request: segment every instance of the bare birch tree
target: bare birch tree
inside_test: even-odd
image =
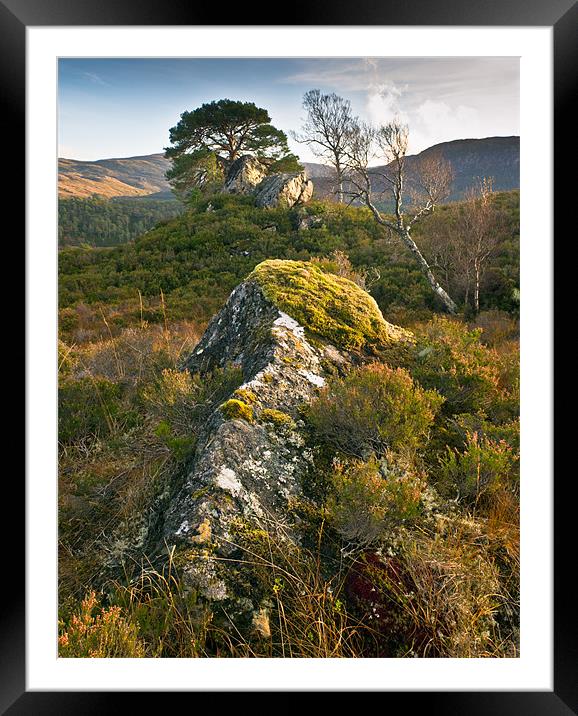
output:
[[[343,187],[347,142],[355,119],[352,114],[350,101],[342,98],[334,93],[330,94],[322,94],[320,90],[314,88],[305,94],[303,100],[303,107],[308,112],[300,133],[292,132],[291,136],[298,142],[309,145],[314,155],[327,161],[335,170],[338,201],[343,203]]]
[[[378,224],[394,232],[411,252],[433,291],[442,302],[447,312],[454,314],[457,309],[456,304],[437,280],[430,267],[411,235],[412,229],[419,220],[433,212],[437,204],[449,195],[453,175],[451,165],[439,155],[430,154],[413,163],[411,172],[407,171],[406,160],[409,133],[408,126],[394,120],[377,128],[358,121],[353,122],[348,137],[346,155],[348,193],[352,200],[358,200],[369,208]],[[393,198],[394,220],[390,219],[378,209],[373,199],[372,178],[380,177],[384,182],[386,191]],[[370,162],[375,158],[384,159],[388,165],[380,172],[370,167]]]
[[[458,225],[460,253],[459,263],[468,280],[465,301],[469,301],[470,286],[473,293],[473,306],[476,313],[480,311],[480,290],[489,259],[494,253],[499,242],[500,234],[500,215],[494,204],[493,179],[484,177],[478,180],[475,186],[466,191],[464,203]]]

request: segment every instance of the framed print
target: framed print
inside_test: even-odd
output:
[[[571,205],[569,184],[559,178],[571,159],[564,127],[574,86],[576,9],[569,1],[542,6],[459,3],[423,9],[418,2],[392,8],[311,8],[292,25],[212,25],[202,10],[187,14],[179,3],[62,4],[0,0],[2,69],[11,167],[26,166],[26,205],[15,181],[6,208],[26,208],[26,483],[5,504],[26,499],[25,553],[9,550],[11,580],[2,614],[2,707],[6,713],[100,712],[128,691],[385,691],[441,713],[565,714],[577,711],[575,620],[569,566],[571,479],[554,474],[554,223]]]

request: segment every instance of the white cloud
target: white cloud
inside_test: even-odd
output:
[[[477,110],[469,106],[459,105],[454,108],[445,102],[428,99],[419,105],[415,111],[411,113],[408,122],[410,129],[410,151],[418,152],[434,144],[461,138],[472,138],[484,136],[481,119]]]
[[[400,99],[402,96],[402,89],[391,82],[384,82],[370,88],[367,94],[366,105],[366,111],[370,122],[376,125],[384,124],[396,117],[403,122],[408,122],[407,114],[403,112],[400,106]]]

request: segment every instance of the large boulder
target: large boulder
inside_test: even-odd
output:
[[[267,177],[260,183],[256,190],[256,205],[263,208],[281,207],[290,208],[298,204],[303,204],[309,201],[313,194],[313,184],[307,177],[305,172],[297,173],[284,173],[274,174]]]
[[[181,366],[194,374],[203,375],[235,365],[240,376],[238,385],[208,419],[200,436],[191,468],[181,487],[171,497],[156,537],[159,549],[176,549],[185,585],[202,599],[223,603],[230,618],[251,623],[262,611],[264,606],[251,597],[250,580],[243,577],[246,559],[236,546],[235,532],[241,519],[264,531],[270,524],[288,523],[288,505],[293,498],[302,496],[302,480],[311,466],[312,456],[306,445],[299,408],[313,399],[324,386],[328,375],[377,350],[410,338],[407,332],[386,322],[372,298],[351,281],[323,272],[317,265],[306,262],[272,260],[261,263],[232,293],[223,309],[213,318],[201,340]]]
[[[267,174],[267,167],[255,157],[249,155],[245,155],[240,157],[232,163],[227,173],[223,191],[232,194],[252,194],[257,186],[260,184]]]

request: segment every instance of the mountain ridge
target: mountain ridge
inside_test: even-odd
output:
[[[133,196],[146,196],[170,191],[170,186],[164,175],[171,162],[160,153],[86,161],[59,157],[59,197],[63,199],[74,197],[87,198],[96,195],[106,198]],[[417,154],[407,156],[409,167],[418,157],[439,151],[453,166],[455,177],[449,201],[462,198],[466,189],[474,183],[476,177],[493,176],[495,191],[505,191],[519,188],[519,136],[494,136],[496,137],[458,139],[433,145]],[[330,167],[316,162],[302,162],[308,174],[315,184],[314,198],[329,198],[333,193]],[[385,166],[370,167],[375,179],[375,191],[378,195],[384,188],[378,176]]]

